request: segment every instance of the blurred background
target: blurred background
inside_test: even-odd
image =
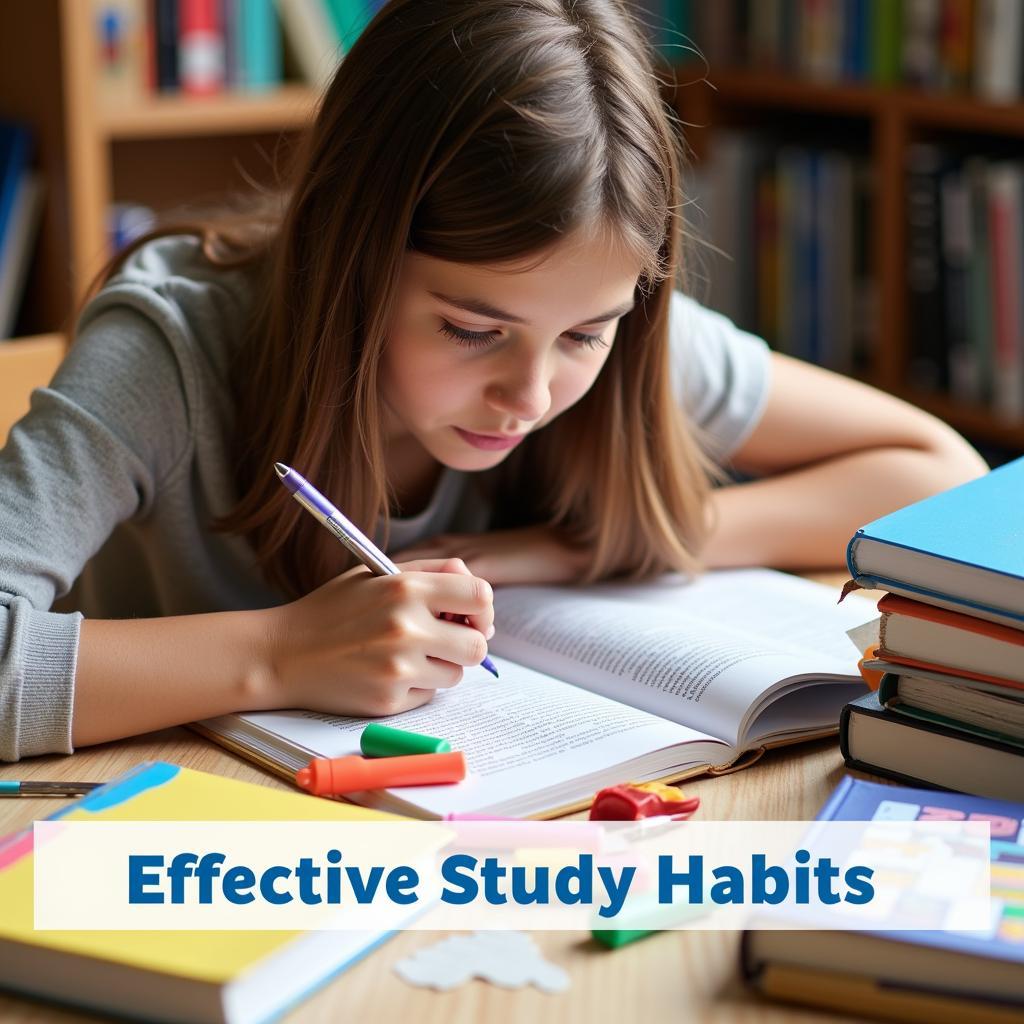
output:
[[[685,285],[692,293],[782,351],[862,379],[933,411],[969,437],[995,465],[1024,451],[1024,4],[1021,0],[639,0],[631,4],[656,48],[666,98],[677,112],[691,160],[685,183],[690,235]],[[0,0],[0,339],[0,392],[0,438],[59,360],[76,305],[102,261],[137,234],[189,207],[215,205],[255,184],[269,183],[314,109],[317,92],[382,3],[375,0]]]

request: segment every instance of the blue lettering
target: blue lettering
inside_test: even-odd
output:
[[[158,885],[160,881],[160,874],[153,872],[146,873],[144,869],[148,867],[163,867],[164,859],[162,855],[129,855],[129,904],[164,904],[164,896],[163,892],[147,892],[143,890],[147,886]]]
[[[274,884],[277,879],[288,878],[291,874],[291,869],[278,865],[266,869],[260,879],[259,885],[261,894],[268,903],[275,905],[282,905],[291,902],[294,897],[290,892],[279,892],[274,888]]]
[[[459,887],[451,890],[447,885],[442,891],[441,901],[455,905],[465,905],[475,899],[478,891],[478,883],[473,874],[477,864],[477,859],[467,854],[456,854],[446,858],[442,864],[441,874],[444,881]]]

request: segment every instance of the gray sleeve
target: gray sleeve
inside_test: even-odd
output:
[[[49,752],[70,752],[73,691],[81,615],[49,612],[55,599],[66,594],[84,566],[119,522],[146,515],[161,482],[183,461],[192,443],[185,370],[167,337],[150,316],[108,300],[87,309],[78,338],[49,386],[34,391],[29,412],[14,426],[0,456],[0,761]]]
[[[698,430],[704,448],[715,461],[724,462],[742,445],[757,424],[764,410],[770,386],[770,351],[763,340],[738,328],[726,317],[706,308],[679,292],[673,292],[670,319],[670,338],[673,378],[677,398]]]

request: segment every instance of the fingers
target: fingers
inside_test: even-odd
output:
[[[467,573],[434,570],[430,571],[407,571],[395,576],[377,578],[375,585],[386,591],[389,602],[396,606],[403,606],[407,609],[425,608],[433,618],[447,613],[466,617],[474,629],[485,635],[489,634],[493,623],[493,591],[487,581]]]
[[[423,640],[423,649],[428,659],[436,659],[453,665],[471,667],[479,665],[487,655],[487,643],[482,633],[469,625],[437,619],[433,622],[429,635]]]
[[[442,557],[420,558],[398,563],[399,568],[404,572],[421,571],[419,572],[456,573],[466,575],[472,575],[463,559],[452,556]]]

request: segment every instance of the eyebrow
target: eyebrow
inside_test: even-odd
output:
[[[493,319],[519,324],[527,324],[524,319],[509,312],[499,309],[487,301],[468,297],[452,297],[439,292],[428,291],[429,295],[441,301],[467,312]],[[634,308],[635,302],[631,300],[604,313],[579,321],[582,324],[598,323],[611,320],[623,315]]]

